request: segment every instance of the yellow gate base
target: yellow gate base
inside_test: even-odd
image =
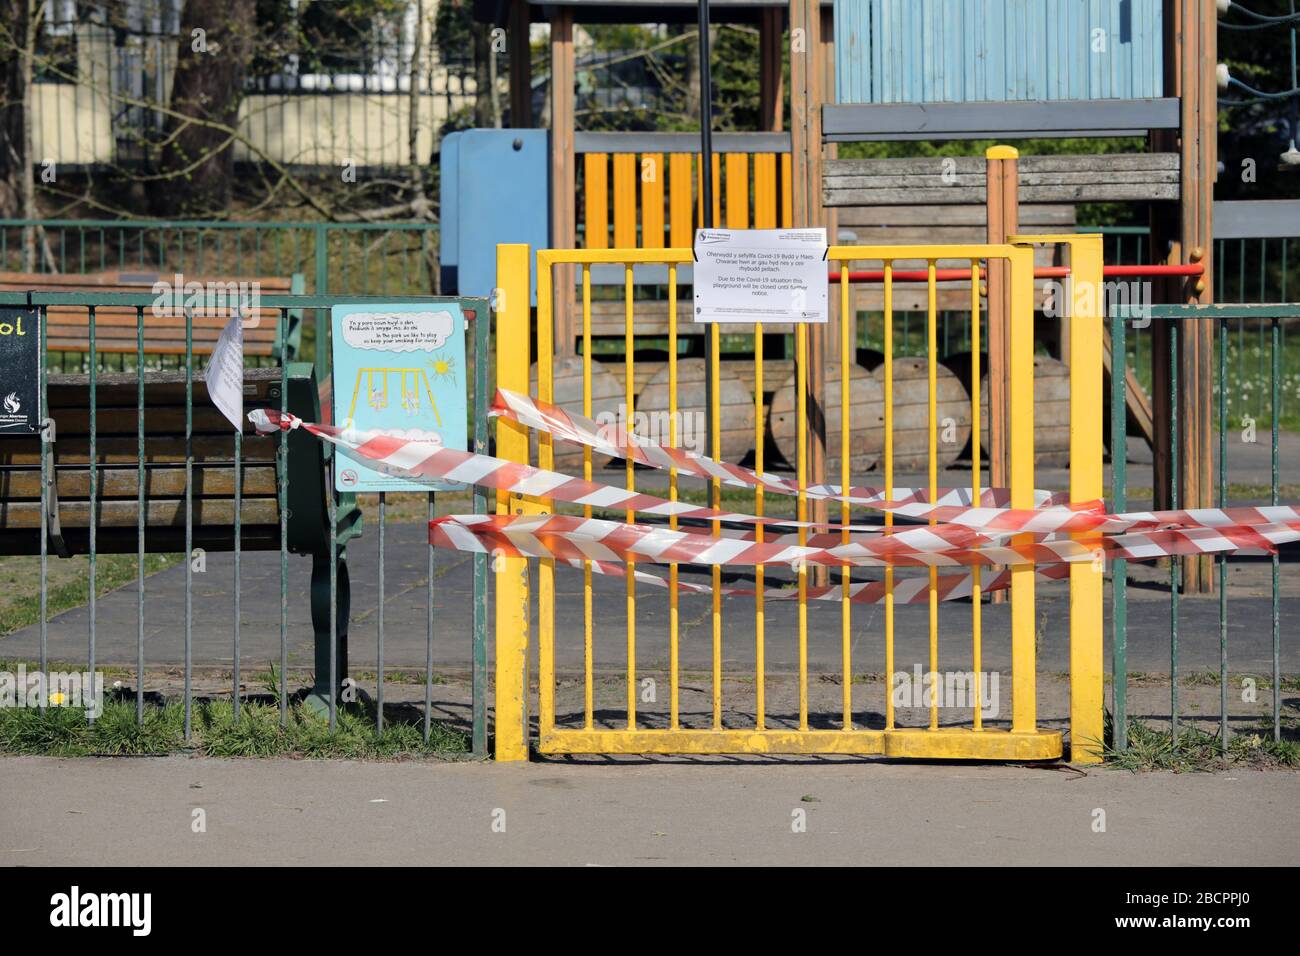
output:
[[[544,754],[815,754],[876,755],[929,759],[1001,760],[1058,760],[1064,751],[1060,732],[1037,731],[1023,732],[991,730],[906,728],[890,730],[755,730],[735,729],[713,730],[555,730],[541,735],[537,749]]]

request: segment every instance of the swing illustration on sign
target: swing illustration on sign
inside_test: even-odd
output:
[[[378,432],[434,447],[467,448],[467,402],[461,370],[465,367],[464,316],[455,301],[424,304],[337,305],[332,311],[335,398],[333,410],[337,424],[359,435]],[[336,488],[341,491],[430,491],[462,487],[452,481],[427,484],[391,476],[349,458],[340,458],[336,468]]]
[[[439,428],[443,427],[443,422],[426,373],[422,368],[380,368],[362,368],[358,370],[348,414],[344,421],[354,421],[358,399],[364,377],[368,404],[376,411],[383,411],[389,407],[388,381],[390,376],[397,376],[400,382],[400,409],[409,416],[418,416],[421,411],[420,385],[428,398],[429,407]],[[377,375],[380,383],[377,387],[375,381]]]

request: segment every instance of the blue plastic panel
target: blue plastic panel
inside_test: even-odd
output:
[[[458,145],[456,210],[458,294],[464,296],[489,296],[496,283],[496,246],[500,243],[527,243],[535,249],[550,246],[549,134],[543,129],[464,130]],[[534,273],[530,295],[535,305],[536,277]],[[444,211],[444,230],[451,228]]]
[[[1131,99],[1163,96],[1162,0],[834,0],[837,101],[841,103],[902,103],[1085,99]]]

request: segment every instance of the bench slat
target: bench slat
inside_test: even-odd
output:
[[[135,464],[137,457],[136,437],[101,437],[97,443],[97,458],[101,465]],[[213,463],[230,463],[232,458],[232,437],[196,436],[193,440],[193,459],[196,465],[209,465]],[[39,466],[39,444],[36,440],[10,438],[0,443],[0,467]],[[146,435],[145,456],[146,464],[184,463],[185,459],[184,437],[172,437],[164,440]],[[87,463],[90,444],[87,438],[59,439],[57,443],[57,465]],[[246,436],[243,443],[244,461],[272,461],[277,450],[273,436]]]
[[[234,527],[234,502],[230,499],[196,499],[192,502],[195,528],[202,524],[210,530],[215,526]],[[153,528],[183,528],[185,523],[184,499],[153,498],[146,501],[146,524]],[[137,524],[137,509],[134,501],[108,499],[98,503],[99,517],[97,527],[135,528]],[[40,529],[40,501],[19,501],[0,504],[5,529]],[[241,522],[246,525],[278,526],[279,519],[276,498],[252,498],[243,503]],[[60,522],[64,528],[87,528],[90,510],[88,501],[61,502],[59,510]]]
[[[234,466],[230,467],[211,466],[193,470],[193,497],[220,498],[234,498]],[[97,495],[101,498],[137,498],[138,475],[136,467],[112,467],[97,470]],[[0,498],[7,501],[40,500],[40,473],[38,469],[0,471]],[[183,497],[185,488],[185,472],[183,467],[146,468],[145,491],[147,497]],[[243,470],[242,495],[245,501],[257,497],[273,497],[277,494],[276,471],[273,461],[246,466]],[[57,493],[61,505],[75,500],[88,498],[90,482],[87,470],[59,468],[57,472]]]

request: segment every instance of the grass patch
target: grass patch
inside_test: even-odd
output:
[[[108,700],[100,717],[92,725],[79,708],[0,708],[0,753],[69,757],[159,755],[184,752],[216,757],[276,757],[382,759],[459,756],[469,752],[467,734],[436,722],[432,724],[429,744],[424,743],[421,721],[386,722],[383,734],[376,734],[373,714],[359,708],[339,710],[335,732],[331,733],[326,718],[296,703],[289,708],[287,724],[282,727],[277,705],[255,702],[242,703],[237,720],[229,700],[196,701],[193,707],[191,740],[184,740],[184,707],[177,701],[145,708],[143,723],[137,724],[134,700]]]
[[[39,556],[34,556],[0,557],[0,637],[40,622],[39,578]],[[51,556],[48,561],[47,603],[50,616],[85,605],[88,599],[89,573],[88,559],[83,556],[66,559]],[[134,581],[138,574],[136,554],[103,554],[96,557],[96,593],[100,596]],[[181,554],[145,554],[144,575],[149,576],[179,563]]]
[[[1134,771],[1210,772],[1237,767],[1260,769],[1300,767],[1300,744],[1291,740],[1274,741],[1269,733],[1237,732],[1230,737],[1226,750],[1222,747],[1218,736],[1193,728],[1180,728],[1176,741],[1169,732],[1156,730],[1141,722],[1130,720],[1128,732],[1128,747],[1123,753],[1114,749],[1110,716],[1108,712],[1106,719],[1106,744],[1102,753],[1108,764],[1114,767]]]

